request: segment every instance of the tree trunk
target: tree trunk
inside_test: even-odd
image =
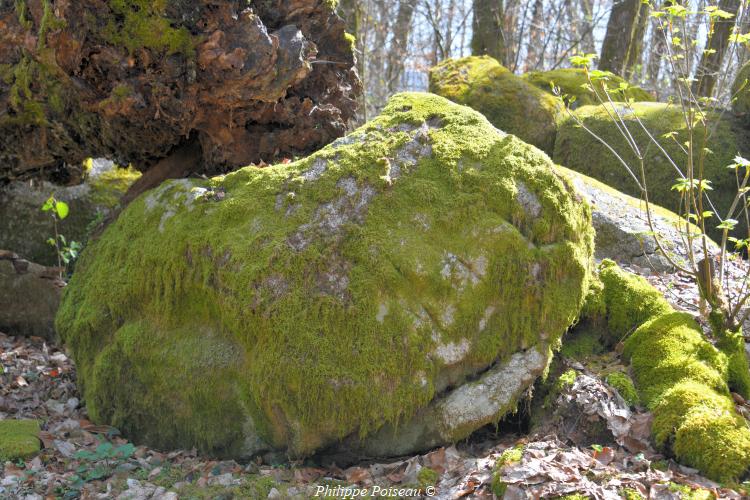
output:
[[[344,23],[332,10],[328,0],[306,0],[253,2],[251,10],[234,0],[182,0],[178,2],[103,2],[99,0],[0,0],[0,182],[70,172],[64,164],[78,164],[87,157],[106,157],[145,171],[165,158],[195,143],[198,159],[192,173],[218,173],[252,163],[309,153],[343,134],[355,110],[355,100],[360,88]]]
[[[580,0],[581,8],[583,16],[583,20],[581,21],[582,31],[582,35],[581,48],[584,53],[592,53],[595,51],[594,30],[593,9],[592,0]]]
[[[638,15],[634,28],[622,76],[629,80],[634,78],[636,72],[643,62],[643,51],[644,39],[650,18],[650,5],[647,3],[641,3],[639,8]]]
[[[529,36],[525,68],[526,72],[541,66],[544,59],[544,39],[545,27],[543,19],[543,0],[535,0],[533,5],[531,21],[529,27]]]
[[[599,69],[613,72],[619,75],[624,75],[631,46],[634,41],[634,35],[642,0],[615,0],[609,19],[605,38],[603,42],[599,64]]]
[[[415,0],[400,0],[396,22],[393,29],[393,33],[389,47],[388,65],[386,76],[386,84],[389,95],[397,91],[403,74],[405,60],[407,55],[408,42],[411,29],[413,16],[417,1]]]
[[[474,17],[473,18],[473,31],[471,45],[473,55],[488,55],[496,59],[502,64],[507,64],[505,50],[506,46],[503,30],[504,15],[503,0],[473,0]]]
[[[714,91],[729,43],[729,37],[736,22],[736,16],[742,0],[721,0],[718,8],[734,15],[731,19],[715,19],[714,24],[713,35],[707,38],[703,53],[696,74],[696,80],[693,85],[693,91],[696,95],[710,97]]]

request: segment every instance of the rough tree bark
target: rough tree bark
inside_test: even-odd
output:
[[[615,0],[611,12],[604,41],[602,46],[599,64],[599,69],[613,72],[618,75],[625,75],[628,61],[628,55],[631,50],[632,45],[636,42],[635,38],[640,8],[642,4],[641,0]]]
[[[635,74],[638,69],[639,65],[642,65],[644,41],[650,18],[650,4],[642,1],[639,7],[638,16],[634,26],[630,45],[628,51],[622,75],[625,79],[632,80],[636,76]]]
[[[77,164],[89,156],[106,157],[146,172],[175,153],[192,152],[189,168],[161,168],[166,172],[211,174],[227,171],[239,166],[309,153],[344,133],[348,120],[353,116],[360,87],[353,60],[351,41],[345,34],[345,23],[334,13],[329,0],[269,0],[261,2],[242,0],[184,0],[165,2],[142,0],[0,0],[0,182],[16,179],[72,175],[66,164]]]
[[[400,2],[389,49],[388,63],[386,75],[386,86],[390,95],[398,90],[401,78],[403,74],[405,61],[407,54],[407,47],[411,30],[413,16],[417,1],[415,0],[401,0]]]
[[[700,96],[711,96],[717,83],[722,64],[729,45],[729,38],[736,21],[736,17],[742,0],[720,0],[718,8],[734,15],[731,19],[716,19],[712,36],[707,39],[697,71],[696,80],[693,86],[693,92]]]
[[[473,0],[473,31],[471,43],[472,55],[488,55],[498,60],[501,64],[506,65],[506,50],[505,39],[503,31],[504,15],[504,9],[503,0]]]

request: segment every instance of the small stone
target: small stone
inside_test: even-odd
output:
[[[269,493],[267,497],[268,498],[270,499],[275,498],[282,498],[282,496],[279,490],[275,488],[272,488]]]

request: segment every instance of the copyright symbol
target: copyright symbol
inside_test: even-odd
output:
[[[425,492],[428,497],[432,497],[435,496],[436,492],[436,488],[433,486],[428,486],[425,491]]]

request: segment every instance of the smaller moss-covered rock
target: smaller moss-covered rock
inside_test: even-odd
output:
[[[739,71],[733,86],[732,89],[732,94],[734,98],[732,105],[733,111],[744,116],[747,121],[750,121],[750,62],[748,62]]]
[[[640,182],[640,162],[611,118],[613,106],[583,106],[573,111],[574,116],[563,120],[558,131],[553,156],[555,162],[596,179],[620,191],[640,199],[644,196],[638,184],[608,147],[601,143],[600,138],[623,158]],[[687,171],[687,158],[683,144],[688,138],[688,129],[680,106],[663,103],[637,102],[630,105],[615,104],[617,112],[621,114],[624,122],[643,155],[646,180],[650,201],[673,211],[679,211],[680,196],[672,188],[679,176],[673,165],[642,128],[645,127],[683,172]],[[710,113],[706,116],[710,127],[696,126],[693,135],[698,151],[710,131],[711,135],[704,142],[711,151],[703,162],[704,178],[711,181],[712,189],[710,196],[717,210],[723,217],[733,202],[737,189],[736,176],[726,167],[733,164],[736,154],[747,154],[750,147],[750,133],[736,118]],[[711,226],[708,230],[710,236],[721,235]],[[697,170],[700,163],[697,153],[694,158]]]
[[[0,420],[0,464],[6,461],[25,460],[29,458],[38,452],[40,448],[40,443],[38,436],[40,429],[38,420]]]
[[[637,86],[629,85],[626,80],[610,72],[605,72],[605,76],[594,82],[593,89],[583,69],[572,68],[547,71],[534,71],[521,75],[525,80],[544,91],[552,94],[552,85],[559,88],[562,94],[575,98],[569,105],[573,108],[585,105],[597,105],[601,102],[596,96],[594,89],[599,92],[602,100],[606,102],[607,98],[603,92],[604,85],[614,100],[631,99],[638,101],[652,102],[656,100],[652,94]],[[623,92],[616,90],[623,84],[628,84],[627,89]]]
[[[657,447],[689,466],[697,468],[708,477],[722,481],[736,480],[750,469],[750,431],[745,420],[736,411],[729,392],[730,370],[727,356],[704,338],[703,330],[689,314],[675,312],[645,280],[629,276],[610,262],[605,261],[600,271],[609,321],[614,321],[614,331],[621,331],[643,322],[625,341],[622,357],[629,361],[641,400],[653,413],[652,436]]]
[[[614,261],[604,260],[600,267],[599,279],[603,282],[603,298],[605,305],[609,343],[613,344],[620,341],[630,332],[641,325],[645,321],[660,314],[664,314],[672,311],[671,307],[663,297],[659,291],[655,289],[643,278],[621,270]]]
[[[520,78],[489,56],[473,56],[460,59],[449,59],[432,68],[429,75],[430,91],[457,103],[466,105],[484,114],[493,125],[505,132],[515,135],[524,141],[552,154],[558,122],[563,116],[564,110],[557,99]]]

